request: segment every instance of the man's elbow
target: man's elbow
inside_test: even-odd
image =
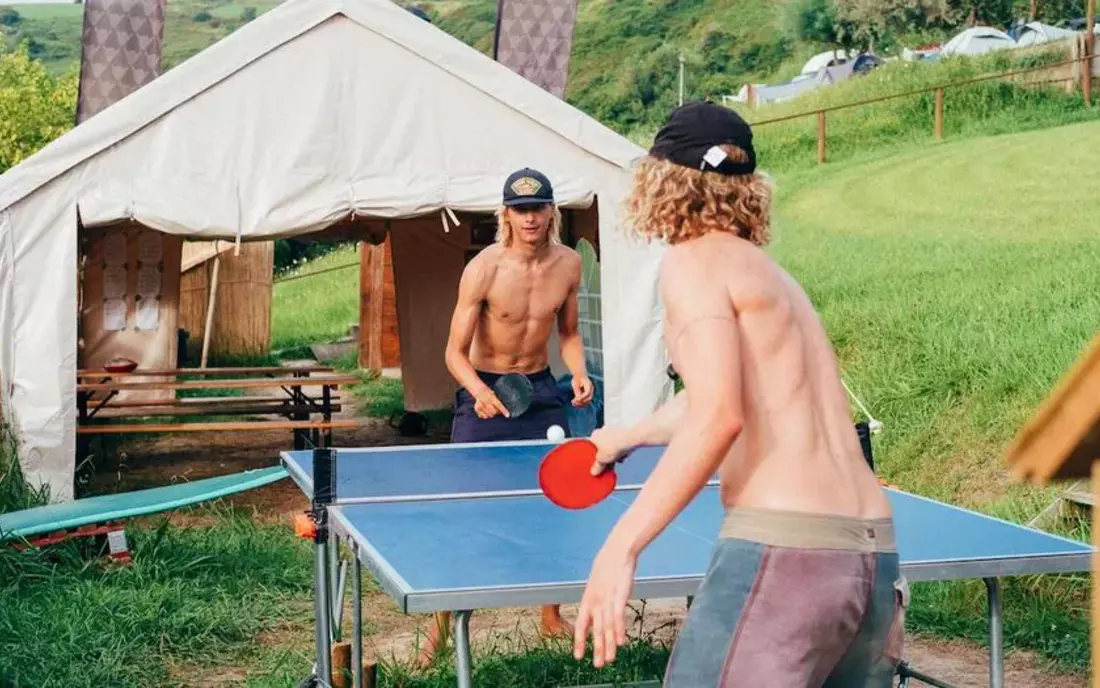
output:
[[[706,415],[706,428],[714,437],[725,445],[731,445],[741,433],[743,426],[743,415],[734,407],[730,405],[715,405]]]

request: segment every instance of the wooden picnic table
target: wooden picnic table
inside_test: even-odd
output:
[[[78,407],[78,435],[128,434],[154,432],[180,432],[288,429],[294,431],[294,449],[304,449],[308,432],[315,446],[326,446],[331,443],[331,431],[335,428],[356,427],[355,421],[333,421],[332,414],[341,410],[334,392],[339,386],[360,383],[358,376],[329,374],[314,376],[310,372],[330,373],[331,369],[318,367],[311,370],[299,368],[251,367],[247,368],[191,369],[149,369],[122,374],[96,370],[83,370],[78,373],[77,393]],[[254,390],[280,388],[286,396],[222,396],[174,397],[164,400],[117,400],[117,394],[129,391],[230,390]],[[93,419],[143,418],[153,416],[252,416],[273,414],[287,417],[287,421],[246,421],[183,423],[153,425],[143,424],[92,423]],[[177,379],[181,375],[197,374],[257,374],[262,377],[235,377],[216,379]],[[306,392],[307,387],[320,387],[319,400]],[[171,378],[163,380],[146,379],[153,375]],[[321,420],[311,420],[311,414],[320,414]],[[105,394],[102,398],[92,399],[98,393]]]

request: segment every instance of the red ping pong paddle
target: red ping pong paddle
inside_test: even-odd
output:
[[[610,465],[598,476],[591,475],[591,468],[596,460],[597,446],[588,439],[573,439],[559,444],[546,454],[539,468],[539,481],[542,491],[551,502],[565,509],[581,509],[589,507],[603,500],[614,490],[617,481],[614,469]]]

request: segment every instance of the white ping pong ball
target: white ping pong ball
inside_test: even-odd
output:
[[[565,435],[564,429],[558,425],[552,425],[547,432],[547,439],[551,441],[560,441],[564,439]]]

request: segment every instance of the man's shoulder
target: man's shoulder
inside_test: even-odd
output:
[[[570,247],[563,244],[558,244],[553,247],[553,254],[557,264],[561,269],[579,274],[582,266],[582,259],[580,253]]]

